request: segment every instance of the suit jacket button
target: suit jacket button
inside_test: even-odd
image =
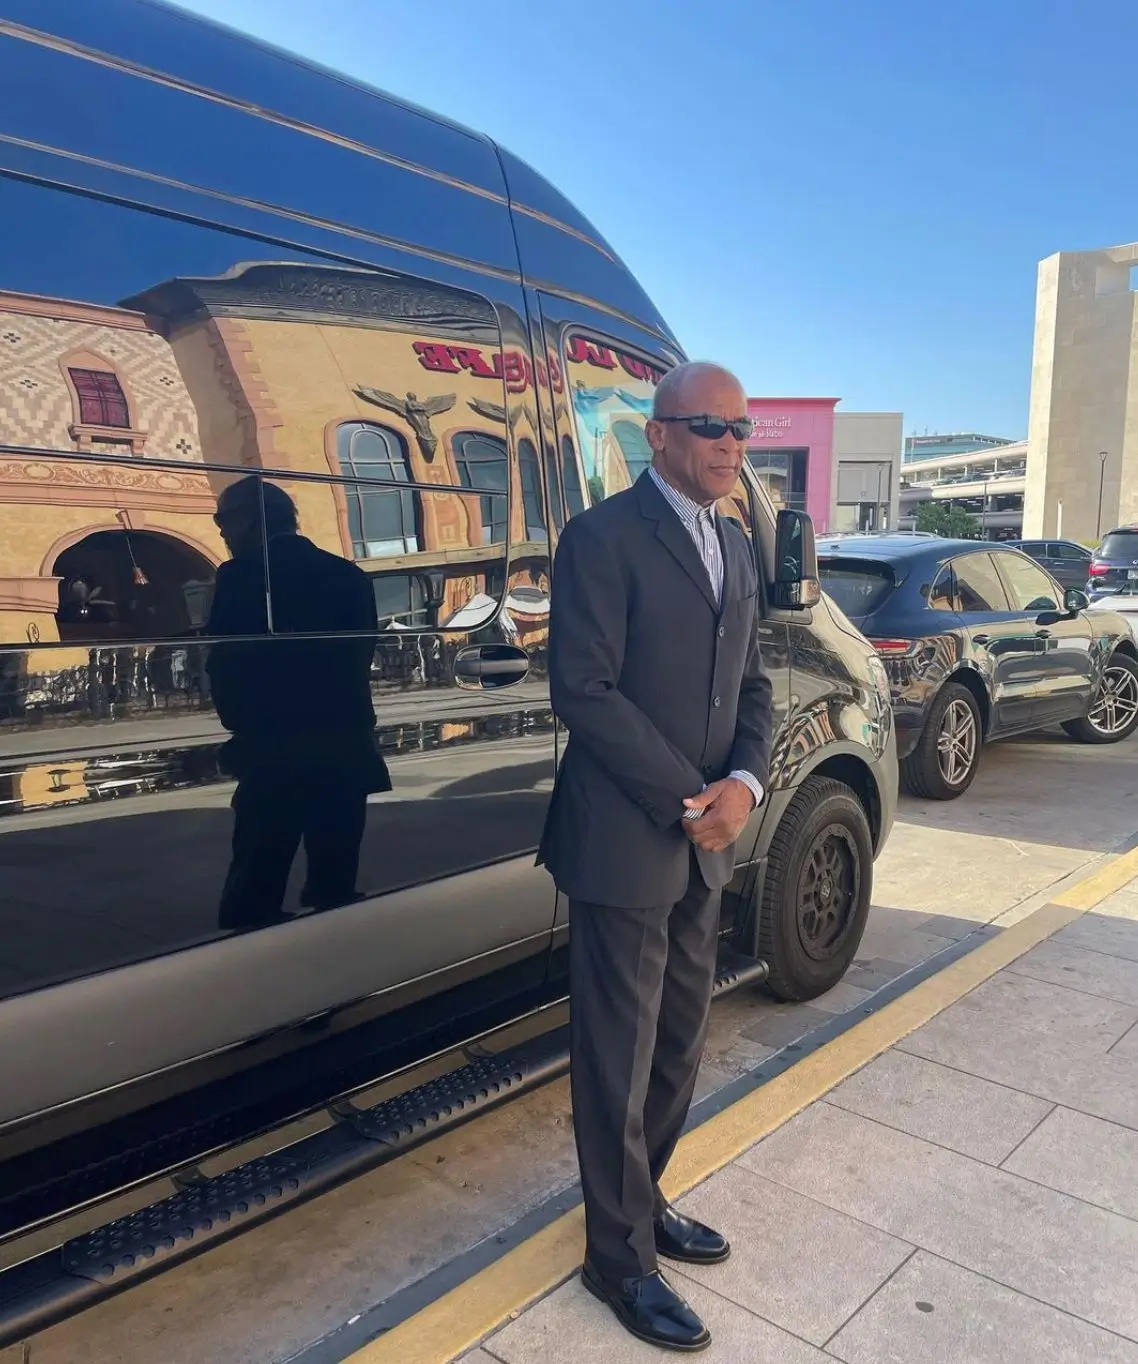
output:
[[[719,638],[723,638],[725,635],[725,626],[720,625],[717,632]]]
[[[717,696],[713,698],[712,704],[714,708],[720,708],[721,704],[721,698]]]

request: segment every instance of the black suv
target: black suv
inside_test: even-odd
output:
[[[1094,553],[1089,566],[1088,590],[1096,597],[1107,595],[1118,591],[1127,584],[1138,582],[1138,526],[1115,528],[1107,533]]]
[[[1089,549],[1075,542],[1063,540],[1022,540],[1006,542],[1003,547],[1020,550],[1038,563],[1064,588],[1084,588],[1090,572],[1092,553]]]
[[[1087,596],[1075,588],[1064,590],[1031,559],[1017,551],[984,543],[898,536],[854,536],[819,541],[820,571],[824,589],[876,647],[889,671],[903,778],[912,794],[941,801],[961,796],[976,775],[981,742],[1059,722],[1070,736],[1086,743],[1116,743],[1138,728],[1138,649],[1124,619],[1109,611],[1086,612]]]

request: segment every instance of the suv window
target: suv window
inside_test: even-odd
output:
[[[1089,552],[1076,545],[1065,542],[1055,542],[1048,545],[1048,553],[1049,557],[1072,562],[1087,562],[1091,556]]]
[[[863,619],[879,609],[894,589],[895,581],[892,568],[888,563],[871,560],[853,560],[842,557],[820,558],[819,569],[822,587],[840,609],[852,620]]]
[[[995,555],[1000,571],[1008,586],[1013,610],[1028,612],[1039,612],[1059,609],[1056,586],[1047,574],[1031,561],[1011,553],[1004,552]]]
[[[930,609],[946,611],[956,611],[956,596],[953,570],[951,565],[946,565],[938,576],[928,594],[927,603]]]
[[[990,554],[980,552],[959,556],[952,564],[956,590],[957,610],[965,613],[978,612],[1006,611],[1010,609],[1006,593]]]
[[[1112,531],[1105,536],[1097,552],[1099,559],[1138,558],[1138,530],[1134,529]]]
[[[1024,553],[1034,557],[1037,556],[1045,555],[1049,552],[1049,548],[1044,542],[1032,541],[1029,542],[1025,541],[1020,543],[1020,547]]]

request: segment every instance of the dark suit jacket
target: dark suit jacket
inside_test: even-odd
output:
[[[323,779],[375,791],[392,789],[377,741],[369,676],[379,627],[372,583],[357,565],[321,549],[299,534],[272,537],[268,547],[274,634],[321,633],[331,637],[319,639],[277,639],[224,642],[211,646],[207,664],[214,702],[222,724],[235,735],[223,754],[227,769],[242,780]],[[268,631],[262,558],[231,559],[219,568],[207,631],[211,635],[263,635]],[[346,632],[368,632],[346,638]]]
[[[757,575],[746,537],[729,519],[717,518],[725,568],[722,606],[716,607],[708,576],[691,537],[647,474],[632,488],[571,519],[561,537],[554,566],[550,634],[550,678],[553,707],[570,736],[552,799],[540,854],[561,889],[573,899],[624,907],[671,905],[683,897],[689,880],[691,845],[682,826],[683,800],[733,770],[745,769],[767,784],[771,741],[771,684],[761,665],[757,631]],[[722,888],[733,875],[734,849],[720,854],[698,853],[701,873],[711,889]]]

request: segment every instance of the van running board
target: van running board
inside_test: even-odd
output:
[[[386,1163],[437,1136],[567,1073],[569,1064],[569,1028],[564,1025],[502,1052],[477,1054],[463,1066],[365,1110],[345,1102],[330,1109],[336,1125],[267,1157],[257,1158],[221,1175],[182,1182],[176,1194],[114,1221],[0,1273],[0,1350],[180,1262],[184,1261],[331,1188]],[[767,978],[766,964],[721,946],[715,986],[715,998]]]

